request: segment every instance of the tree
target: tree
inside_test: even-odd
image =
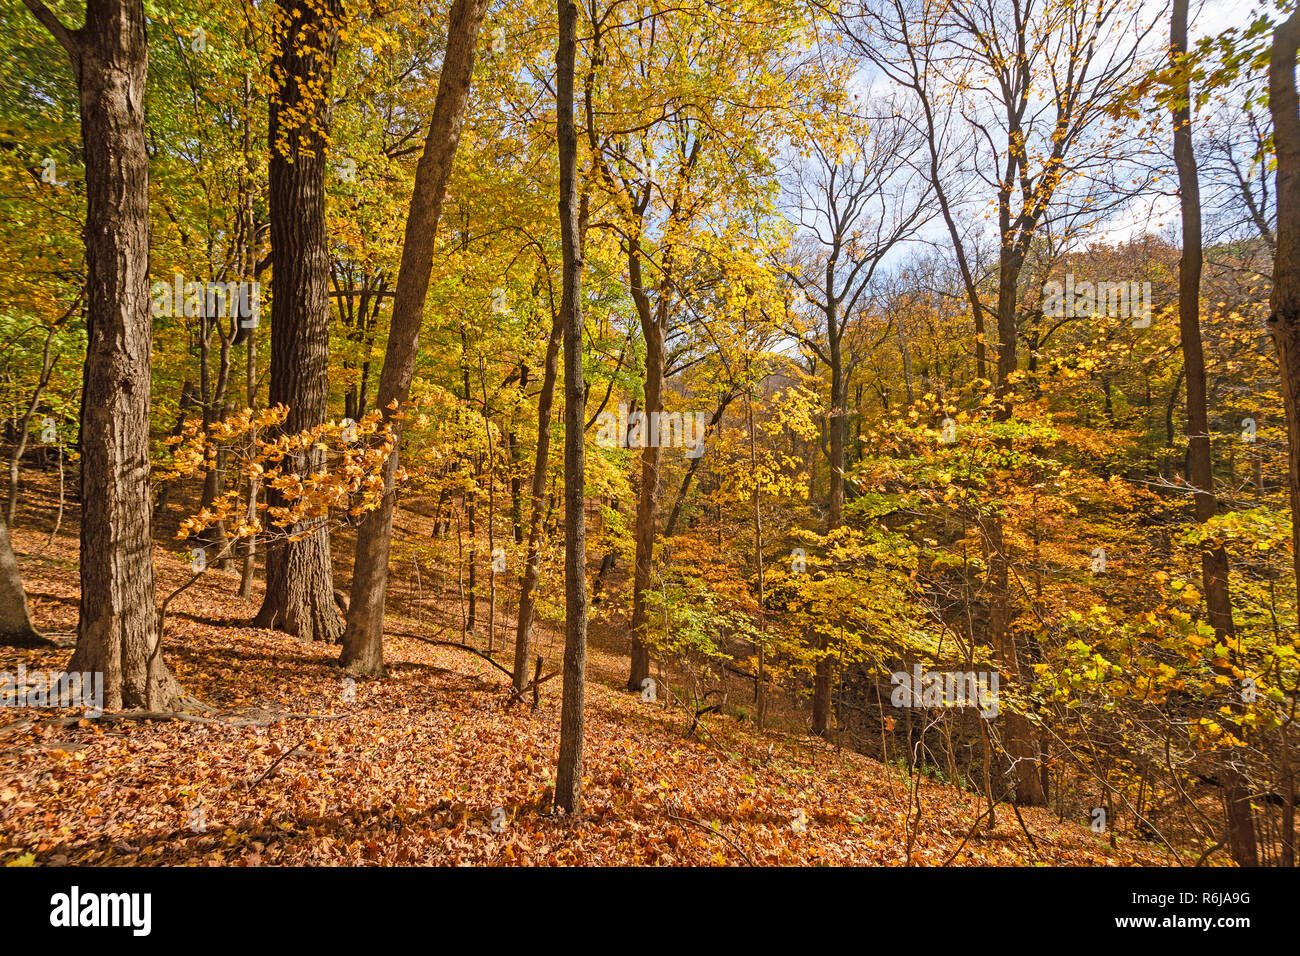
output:
[[[941,183],[940,139],[948,129],[935,107],[936,91],[924,79],[930,72],[942,77],[968,132],[960,169],[992,186],[997,228],[996,307],[983,305],[967,265],[962,265],[979,339],[983,313],[996,315],[995,383],[1001,421],[1012,420],[1019,361],[1018,294],[1021,276],[1035,236],[1063,182],[1108,170],[1117,160],[1121,126],[1107,123],[1108,110],[1128,91],[1141,45],[1151,28],[1136,10],[1119,0],[1080,5],[1065,0],[997,2],[982,0],[969,4],[912,5],[905,0],[883,0],[878,11],[864,5],[866,25],[881,29],[893,44],[878,44],[872,28],[850,34],[863,54],[921,99],[924,130],[931,141],[932,173],[944,210],[952,208]],[[984,544],[989,564],[989,637],[1009,682],[1019,681],[1026,652],[1015,638],[1009,580],[1011,560],[1001,514],[992,513],[983,520]],[[1015,776],[1018,803],[1041,804],[1046,798],[1029,720],[1009,709],[1006,718],[1006,749]],[[960,262],[969,263],[962,238],[950,222],[951,237]]]
[[[24,2],[68,53],[78,85],[85,162],[86,192],[87,343],[80,422],[82,516],[80,554],[81,596],[77,643],[68,669],[104,673],[105,706],[170,710],[180,697],[180,688],[163,661],[154,595],[149,476],[149,413],[151,390],[151,329],[149,285],[149,165],[144,126],[144,96],[148,62],[145,12],[142,0],[88,0],[84,27],[71,31],[38,0]]]
[[[1187,63],[1188,0],[1173,0],[1171,19],[1172,103],[1174,157],[1178,176],[1183,249],[1179,263],[1178,300],[1180,339],[1185,368],[1188,453],[1188,480],[1192,486],[1195,520],[1203,525],[1219,513],[1214,487],[1212,454],[1207,407],[1207,385],[1200,324],[1201,277],[1203,257],[1200,188],[1192,137],[1191,86]],[[1226,550],[1213,541],[1201,551],[1203,585],[1209,622],[1220,640],[1230,640],[1234,635]],[[1230,763],[1224,768],[1229,842],[1234,857],[1241,866],[1258,864],[1249,794],[1242,777]]]
[[[329,395],[329,253],[325,239],[325,175],[331,113],[330,92],[344,8],[340,0],[278,0],[274,15],[273,90],[270,103],[271,309],[271,404],[289,407],[283,430],[292,435],[325,422]],[[259,627],[276,628],[308,641],[338,641],[344,629],[334,602],[334,573],[330,561],[330,537],[321,520],[309,519],[291,529],[288,539],[266,555],[266,594],[254,622]],[[312,448],[298,455],[298,473],[305,477],[322,468],[324,453]],[[288,503],[272,488],[266,494],[273,508]]]
[[[689,281],[704,252],[713,247],[718,258],[745,255],[744,243],[732,242],[769,206],[771,167],[764,155],[765,137],[786,125],[798,92],[807,93],[810,81],[799,75],[784,75],[778,66],[792,14],[772,3],[760,17],[743,12],[688,6],[661,10],[646,6],[633,20],[623,21],[620,3],[588,9],[594,67],[584,85],[585,129],[597,177],[612,207],[600,227],[617,235],[623,249],[628,291],[643,345],[642,414],[654,422],[664,411],[665,387],[687,349],[680,347],[691,327]],[[653,427],[633,443],[639,454],[628,690],[639,692],[651,668],[644,635],[650,626],[648,597],[652,584],[664,456]],[[696,29],[705,16],[713,26],[708,32]]]
[[[563,283],[560,312],[564,328],[565,404],[565,642],[559,750],[555,791],[555,808],[571,816],[580,812],[582,787],[587,623],[585,500],[585,422],[586,398],[582,362],[583,327],[581,298],[583,262],[577,191],[577,136],[574,118],[574,86],[578,9],[575,0],[558,0],[559,37],[556,58],[557,137],[560,174],[559,210],[563,253]]]
[[[542,527],[545,515],[544,506],[545,486],[550,445],[551,419],[557,372],[558,356],[564,332],[563,312],[555,315],[547,342],[544,363],[543,382],[538,401],[538,431],[530,495],[531,508],[527,537],[527,554],[524,572],[520,582],[519,609],[517,619],[513,681],[515,689],[522,691],[527,683],[531,634],[536,604],[536,591],[540,575],[542,555],[541,546]]]
[[[799,270],[789,270],[789,276],[815,311],[814,327],[791,329],[792,333],[820,359],[830,373],[830,411],[827,417],[829,480],[827,527],[832,532],[843,525],[849,381],[864,351],[846,356],[846,337],[853,325],[862,323],[863,299],[880,263],[899,244],[914,235],[926,223],[931,189],[912,173],[920,142],[913,132],[916,118],[904,117],[897,103],[883,103],[878,115],[844,118],[825,136],[809,128],[805,145],[812,158],[800,164],[792,191],[795,196],[794,224],[810,233],[817,253]],[[812,733],[822,736],[827,730],[831,699],[833,656],[822,646],[814,683]]]
[[[383,672],[382,632],[402,422],[394,417],[409,399],[432,264],[437,228],[466,110],[479,31],[487,6],[487,0],[454,0],[449,16],[447,45],[433,114],[416,174],[410,204],[385,359],[377,394],[377,406],[394,427],[394,449],[385,466],[385,495],[379,507],[365,517],[359,530],[347,623],[340,663],[355,674],[379,674]]]
[[[1297,95],[1295,72],[1297,57],[1300,52],[1300,8],[1275,27],[1269,61],[1269,106],[1274,125],[1277,218],[1273,280],[1268,327],[1277,351],[1288,436],[1288,481],[1292,518],[1293,564],[1296,576],[1297,604],[1300,608],[1300,520],[1295,519],[1300,513],[1300,99]]]

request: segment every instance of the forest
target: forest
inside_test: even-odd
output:
[[[1135,0],[0,0],[0,534],[0,862],[5,866],[765,865],[1295,867],[1300,740],[1300,260],[1300,4]]]

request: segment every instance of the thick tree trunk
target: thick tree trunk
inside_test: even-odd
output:
[[[1006,549],[1002,514],[997,513],[990,516],[983,526],[989,566],[989,614],[990,642],[1006,683],[1014,685],[1020,682],[1022,670],[1019,651],[1011,625],[1012,614],[1009,584],[1009,559]],[[996,415],[1003,420],[1011,418],[1014,388],[1011,379],[1018,366],[1016,311],[1018,280],[1023,264],[1023,255],[1004,247],[1000,258],[998,314],[997,392],[1000,402]],[[1005,748],[1015,786],[1015,801],[1021,805],[1044,805],[1046,800],[1031,723],[1025,716],[1007,710],[1004,720]]]
[[[1300,10],[1296,10],[1275,30],[1269,66],[1270,93],[1269,104],[1274,126],[1274,142],[1277,166],[1276,179],[1277,225],[1272,294],[1268,326],[1277,350],[1289,440],[1288,469],[1289,494],[1293,518],[1293,556],[1298,602],[1300,606],[1300,415],[1300,102],[1297,97],[1295,70],[1300,41]]]
[[[628,255],[632,281],[641,318],[645,345],[645,426],[640,431],[645,440],[641,453],[641,474],[634,534],[636,549],[628,690],[639,693],[651,670],[647,638],[649,622],[648,597],[652,582],[654,544],[656,533],[662,449],[649,433],[649,416],[661,413],[664,366],[663,327],[644,300],[639,257],[633,252]]]
[[[513,674],[514,689],[521,690],[526,686],[532,628],[536,602],[536,590],[540,575],[542,527],[544,515],[545,484],[549,454],[551,422],[559,352],[564,332],[563,316],[556,314],[546,348],[542,388],[538,400],[538,432],[530,496],[531,506],[526,564],[521,578]]]
[[[989,608],[990,639],[1004,682],[1009,685],[1017,685],[1021,679],[1020,656],[1010,624],[1009,563],[1005,553],[1005,543],[1001,515],[991,515],[983,532],[988,553],[990,591]],[[1015,799],[1020,805],[1043,805],[1046,799],[1030,722],[1025,716],[1007,711],[1004,720],[1004,744],[1016,790]]]
[[[269,402],[289,407],[282,431],[292,434],[318,426],[326,420],[328,392],[329,264],[325,225],[325,188],[327,136],[331,118],[330,89],[343,11],[339,0],[310,3],[306,0],[278,0],[274,14],[276,51],[272,71],[277,83],[269,104],[269,176],[272,276],[273,283]],[[334,603],[329,533],[321,519],[302,521],[287,531],[297,540],[284,540],[267,550],[265,600],[255,619],[256,626],[279,629],[305,640],[335,642],[344,630]],[[313,448],[296,456],[295,469],[305,478],[324,469],[324,451]],[[268,488],[268,507],[286,506],[286,500]]]
[[[25,593],[11,542],[7,523],[0,518],[0,645],[23,647],[50,643],[37,632],[31,621]]]
[[[1013,249],[1006,249],[1005,244],[1000,254],[999,271],[999,294],[996,318],[998,334],[997,379],[999,397],[1009,401],[1012,390],[1011,376],[1016,372],[1018,363],[1017,352],[1018,344],[1016,314],[1019,276],[1023,265],[1023,256]]]
[[[477,39],[488,0],[454,0],[449,16],[447,45],[432,118],[417,170],[407,220],[385,359],[377,392],[377,405],[389,417],[391,404],[404,407],[408,401],[431,272],[437,226],[464,119],[475,59]],[[357,675],[383,673],[383,620],[396,491],[395,478],[400,452],[401,423],[388,417],[397,438],[384,470],[385,494],[379,507],[365,514],[358,533],[350,603],[340,663]]]
[[[148,62],[144,6],[140,0],[89,0],[84,28],[71,34],[38,0],[25,2],[70,54],[78,83],[87,194],[86,246],[87,334],[80,427],[82,522],[80,556],[81,599],[77,645],[67,669],[104,673],[105,708],[140,707],[161,711],[174,707],[181,689],[163,663],[155,598],[149,477],[149,428],[151,325],[149,286],[148,158],[144,133],[144,95]]]
[[[1298,601],[1300,607],[1300,105],[1295,84],[1295,68],[1300,45],[1300,10],[1295,11],[1275,30],[1269,65],[1270,96],[1269,104],[1274,126],[1274,144],[1277,164],[1276,181],[1277,227],[1276,232],[1272,297],[1268,325],[1277,350],[1288,435],[1288,486],[1293,522],[1293,564]],[[1227,794],[1229,805],[1233,804],[1231,793]]]
[[[822,653],[815,666],[812,720],[812,731],[814,735],[824,736],[828,730],[831,707],[833,660],[828,651],[828,641],[826,635],[818,631],[813,634],[814,648]]]
[[[626,687],[633,692],[640,692],[650,673],[649,649],[646,639],[649,627],[648,596],[652,581],[655,539],[657,527],[662,451],[658,441],[652,440],[649,425],[652,416],[662,412],[664,367],[664,326],[661,301],[653,308],[645,290],[640,250],[634,239],[628,255],[630,289],[642,328],[645,350],[645,380],[642,437],[640,479],[634,528],[636,550],[633,573],[633,612],[631,625],[629,678]]]
[[[1293,521],[1292,544],[1296,589],[1300,606],[1300,100],[1297,96],[1295,69],[1300,46],[1300,10],[1296,11],[1275,29],[1270,57],[1269,72],[1269,105],[1273,120],[1276,161],[1276,230],[1273,287],[1268,324],[1277,351],[1288,434],[1288,487]],[[1231,791],[1227,796],[1230,806],[1233,802]]]
[[[559,39],[557,53],[557,133],[560,175],[559,209],[563,251],[563,291],[560,309],[564,328],[565,384],[565,516],[566,520],[565,575],[566,634],[563,671],[560,737],[555,793],[555,807],[570,816],[580,813],[582,788],[587,618],[585,531],[585,393],[582,362],[582,333],[581,284],[583,261],[577,190],[577,141],[573,115],[576,42],[578,10],[573,0],[558,0]]]

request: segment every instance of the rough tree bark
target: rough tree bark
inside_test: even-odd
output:
[[[1275,29],[1269,62],[1269,106],[1273,121],[1276,162],[1276,227],[1273,284],[1268,324],[1277,352],[1289,441],[1288,460],[1288,488],[1293,520],[1293,556],[1297,588],[1300,592],[1300,482],[1300,104],[1297,99],[1295,71],[1300,42],[1300,10],[1295,11]],[[1248,789],[1234,772],[1225,784],[1225,799],[1229,809],[1228,836],[1234,859],[1245,866],[1259,864],[1249,809]]]
[[[988,552],[989,578],[989,618],[990,642],[1005,678],[1010,685],[1021,683],[1021,656],[1011,624],[1012,612],[1009,585],[1010,560],[1006,548],[1002,513],[994,513],[983,524],[984,544]],[[1011,378],[1018,368],[1016,309],[1018,282],[1024,262],[1023,249],[1004,245],[1000,253],[999,292],[996,314],[998,335],[997,373],[998,419],[1010,420],[1015,395]],[[1043,805],[1046,800],[1031,723],[1026,716],[1008,711],[1004,719],[1005,747],[1016,789],[1015,800],[1020,805]],[[1009,189],[999,196],[1003,235],[1009,235]]]
[[[573,0],[558,0],[559,39],[557,53],[557,133],[560,175],[559,209],[563,252],[563,286],[561,312],[564,328],[565,386],[565,517],[566,521],[565,574],[566,629],[560,735],[554,806],[570,816],[580,813],[583,758],[587,609],[585,537],[585,467],[584,424],[586,400],[582,364],[581,276],[583,267],[577,192],[577,138],[574,120],[574,77],[578,10]]]
[[[1276,161],[1277,230],[1272,293],[1268,326],[1277,350],[1289,440],[1288,469],[1289,494],[1293,518],[1293,559],[1296,576],[1297,602],[1300,607],[1300,520],[1295,520],[1300,513],[1300,100],[1297,96],[1295,71],[1300,42],[1300,9],[1275,28],[1269,64],[1269,107],[1273,118]]]
[[[352,673],[368,675],[383,674],[383,621],[395,499],[395,477],[400,455],[401,422],[391,418],[391,406],[404,407],[408,400],[432,266],[436,232],[464,118],[474,66],[478,33],[487,8],[487,0],[454,0],[449,16],[447,45],[432,118],[417,170],[408,215],[384,364],[380,377],[376,402],[394,429],[395,443],[384,470],[385,494],[379,506],[366,514],[359,527],[347,623],[340,663]]]
[[[24,2],[69,54],[77,80],[85,161],[86,201],[87,343],[80,422],[81,477],[80,608],[77,645],[67,669],[104,673],[105,708],[144,707],[153,710],[172,709],[180,698],[180,687],[163,663],[155,599],[149,477],[149,428],[151,325],[149,286],[149,172],[144,130],[144,98],[148,57],[143,0],[88,0],[84,27],[71,32],[38,0]]]
[[[329,262],[325,226],[326,149],[331,115],[331,82],[343,16],[341,0],[276,0],[272,74],[276,83],[269,105],[269,202],[273,293],[269,402],[289,407],[282,431],[292,434],[318,426],[326,420],[328,392]],[[266,593],[254,625],[282,630],[305,640],[335,642],[344,630],[334,603],[329,533],[319,518],[288,528],[293,537],[268,549],[266,560]],[[324,469],[324,450],[313,448],[296,456],[295,469],[304,477]],[[288,503],[278,492],[268,489],[268,506],[281,508]]]
[[[662,412],[663,404],[665,297],[661,295],[659,304],[653,311],[644,289],[639,250],[634,245],[629,251],[628,260],[631,291],[641,322],[645,346],[645,409],[647,427],[640,430],[645,441],[641,453],[641,474],[634,533],[636,547],[628,690],[639,693],[650,672],[649,650],[645,638],[648,631],[648,597],[652,582],[654,543],[656,532],[662,451],[659,442],[647,435],[649,418]]]

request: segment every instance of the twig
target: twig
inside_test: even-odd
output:
[[[1028,829],[1022,817],[1018,806],[1014,800],[1010,801],[1015,815],[1021,827],[1029,841],[1032,848],[1037,852],[1039,848],[1033,836]]]
[[[556,670],[546,675],[534,680],[529,681],[524,687],[513,691],[508,699],[503,705],[503,707],[509,707],[530,690],[534,690],[542,684],[559,675],[562,671]]]
[[[990,804],[975,817],[970,829],[957,848],[944,862],[941,866],[946,867],[952,863],[961,852],[978,828],[981,822],[989,813],[994,808],[994,804]]]
[[[677,815],[673,811],[671,803],[665,802],[665,812],[670,819],[679,824],[688,823],[700,828],[723,840],[729,845],[751,866],[755,865],[751,858],[728,836],[708,825],[690,818]]]
[[[485,660],[513,680],[513,672],[506,668],[484,652],[467,644],[462,644],[458,642],[438,640],[412,635],[403,635],[431,645],[449,647],[469,652]]]
[[[248,787],[247,792],[251,793],[276,767],[297,750],[308,740],[310,735],[303,737],[300,741],[287,751],[282,754],[277,758],[272,763],[253,784]]]
[[[1209,856],[1224,846],[1225,840],[1220,840],[1204,851],[1193,866],[1198,868],[1201,867]]]

